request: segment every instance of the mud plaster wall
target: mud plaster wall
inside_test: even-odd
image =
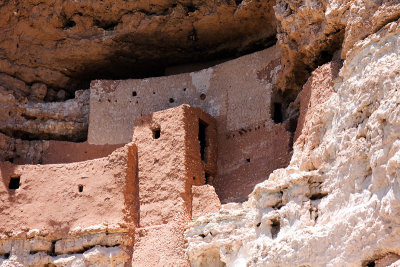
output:
[[[197,108],[192,108],[187,105],[183,105],[178,107],[154,113],[137,119],[133,139],[138,146],[139,189],[140,207],[140,227],[163,224],[173,220],[177,216],[181,216],[181,219],[188,221],[191,217],[192,196],[191,185],[201,185],[205,183],[205,171],[214,174],[216,168],[215,123],[212,117]],[[207,157],[207,162],[202,161],[200,154],[200,143],[198,139],[199,119],[208,124],[209,134],[213,138],[208,140],[208,147],[205,153]],[[159,131],[157,135],[154,134]]]
[[[137,144],[131,143],[116,150],[108,157],[76,163],[64,164],[30,165],[14,165],[9,162],[0,163],[1,178],[0,199],[3,204],[0,220],[5,222],[0,228],[0,265],[43,266],[74,266],[78,265],[93,266],[121,266],[131,260],[133,266],[148,266],[156,264],[162,266],[189,266],[184,250],[185,244],[182,234],[192,218],[192,203],[194,203],[195,217],[217,210],[221,205],[212,186],[205,185],[205,172],[214,175],[216,170],[216,131],[215,120],[199,108],[191,108],[187,104],[178,107],[159,112],[136,119],[134,140]],[[205,161],[201,157],[201,146],[198,137],[200,121],[207,124],[204,155]],[[66,152],[73,151],[74,146],[68,142],[58,142],[56,148],[66,147]],[[20,178],[18,189],[9,189],[11,179]],[[90,145],[81,142],[76,148],[83,151],[90,150]],[[59,160],[62,155],[55,154],[55,160]],[[154,130],[159,130],[159,135],[155,137]]]
[[[13,165],[8,162],[0,162],[0,199],[2,211],[0,215],[0,233],[10,233],[35,229],[43,230],[50,234],[67,235],[72,229],[92,227],[99,224],[118,225],[124,229],[134,225],[137,220],[135,197],[136,159],[137,147],[132,144],[117,150],[107,157],[78,163],[64,164],[34,165]],[[20,187],[14,190],[9,189],[10,177],[20,177]]]
[[[202,186],[205,182],[205,172],[212,174],[216,172],[216,130],[214,119],[199,108],[193,108],[187,105],[181,106],[147,115],[137,119],[135,123],[133,140],[138,146],[138,172],[140,207],[139,227],[135,231],[135,241],[132,258],[132,266],[190,266],[184,253],[185,243],[183,237],[184,231],[192,218],[192,206],[194,202],[195,216],[203,215],[221,205],[214,191]],[[200,149],[201,145],[198,138],[199,128],[199,120],[208,125],[206,129],[206,147],[204,153],[206,161],[202,161]],[[211,208],[199,211],[200,201]]]
[[[41,160],[42,160],[42,164],[69,163],[84,161],[108,156],[115,150],[122,145],[91,145],[86,142],[80,143],[69,142],[63,141],[52,141],[42,141],[46,144],[46,148],[43,152]]]
[[[200,107],[216,119],[218,136],[218,171],[213,183],[219,196],[223,202],[245,200],[255,184],[264,180],[274,169],[286,166],[289,161],[289,136],[282,124],[273,124],[270,113],[270,104],[271,94],[277,75],[281,68],[279,47],[275,46],[268,49],[233,60],[198,72],[139,80],[96,80],[91,83],[88,142],[92,144],[118,144],[130,142],[135,119],[143,115],[177,106],[183,104]]]

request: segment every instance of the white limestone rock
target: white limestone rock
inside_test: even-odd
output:
[[[222,208],[220,212],[198,219],[185,233],[188,243],[187,254],[193,266],[364,266],[371,261],[377,264],[390,254],[400,254],[400,77],[400,22],[394,22],[383,27],[380,31],[357,43],[348,53],[339,78],[335,80],[334,93],[322,107],[323,113],[317,118],[311,135],[307,136],[303,150],[295,149],[289,168],[277,170],[264,182],[256,186],[248,201],[235,209]],[[395,256],[387,265],[400,266]],[[312,165],[303,163],[312,161]]]

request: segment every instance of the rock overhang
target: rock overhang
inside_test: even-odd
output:
[[[18,78],[26,83],[41,82],[52,88],[74,90],[88,87],[90,80],[97,78],[128,78],[163,75],[165,67],[190,62],[210,60],[232,56],[261,48],[274,42],[276,29],[272,6],[275,1],[219,1],[215,2],[203,1],[122,1],[99,0],[87,2],[63,1],[54,5],[51,1],[38,2],[30,0],[18,2],[8,2],[0,7],[0,14],[4,15],[0,21],[0,30],[6,34],[4,40],[0,43],[1,57],[0,71]]]

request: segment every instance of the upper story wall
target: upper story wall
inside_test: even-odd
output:
[[[237,130],[262,121],[270,117],[269,110],[272,87],[277,73],[281,68],[279,63],[280,53],[278,46],[274,46],[268,49],[245,56],[201,71],[170,76],[145,79],[118,80],[114,81],[104,80],[96,80],[91,83],[88,142],[92,144],[117,144],[130,142],[134,122],[137,117],[184,104],[200,107],[219,121],[220,132]]]
[[[218,150],[217,155],[217,173],[213,180],[213,184],[222,202],[235,201],[244,201],[257,183],[264,181],[273,170],[287,166],[290,160],[291,140],[291,135],[287,130],[287,123],[275,123],[272,118],[271,112],[275,102],[281,100],[273,94],[274,85],[281,67],[280,60],[280,51],[278,45],[265,50],[241,57],[201,71],[176,75],[138,80],[125,80],[109,81],[101,80],[93,81],[91,85],[88,142],[92,144],[113,144],[126,143],[132,140],[132,131],[135,119],[143,115],[170,108],[183,104],[188,104],[194,107],[200,107],[216,120]]]

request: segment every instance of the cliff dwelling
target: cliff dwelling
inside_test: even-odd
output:
[[[102,254],[110,255],[108,260],[118,265],[124,265],[131,261],[134,266],[168,265],[171,261],[183,266],[187,264],[184,248],[183,232],[189,222],[221,207],[221,203],[245,201],[255,185],[263,180],[273,170],[288,165],[291,153],[290,140],[294,133],[288,131],[282,117],[282,106],[272,111],[265,107],[278,105],[271,102],[273,85],[280,70],[278,46],[258,52],[199,71],[153,78],[124,80],[93,80],[89,92],[77,91],[75,98],[63,103],[55,103],[58,113],[61,105],[74,105],[88,112],[88,141],[81,143],[54,140],[30,141],[14,140],[16,144],[22,141],[19,148],[12,151],[14,156],[1,163],[4,203],[9,203],[7,211],[8,224],[3,224],[2,231],[9,234],[15,229],[39,229],[32,233],[21,233],[18,237],[4,240],[2,255],[6,255],[5,260],[14,260],[25,265],[44,265],[105,264],[102,259],[85,257],[97,248],[103,249]],[[27,206],[35,206],[35,210],[41,210],[41,215],[37,217]],[[30,155],[23,152],[36,144]],[[250,68],[247,74],[241,72],[244,67]],[[160,254],[152,254],[153,249],[160,250]],[[46,107],[53,103],[37,103]],[[242,75],[248,77],[243,82]],[[22,250],[14,246],[23,246]],[[278,115],[280,122],[275,121]],[[99,225],[95,230],[90,228]],[[163,259],[166,254],[169,260]]]
[[[229,0],[225,1],[95,0],[91,1],[29,0],[11,0],[0,4],[0,266],[144,266],[260,266],[275,267],[362,266],[400,266],[399,217],[400,189],[400,75],[400,4],[395,1],[345,1],[337,0],[291,1]]]

